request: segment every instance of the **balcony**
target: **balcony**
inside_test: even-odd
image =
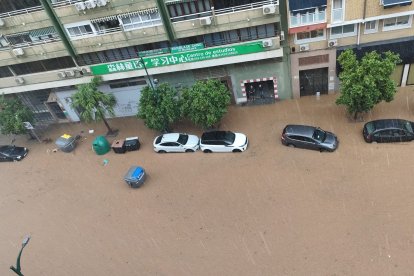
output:
[[[320,23],[326,22],[326,10],[322,10],[324,11],[318,11],[311,13],[301,14],[299,13],[295,15],[291,15],[290,18],[290,27],[295,27]]]

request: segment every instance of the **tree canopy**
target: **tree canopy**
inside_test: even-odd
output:
[[[180,105],[177,91],[168,84],[166,83],[162,83],[153,89],[147,86],[142,89],[139,105],[139,110],[137,116],[145,121],[145,125],[151,129],[154,129],[160,131],[169,131],[172,124],[180,118]]]
[[[399,55],[388,51],[381,54],[374,51],[368,53],[359,61],[352,49],[347,49],[338,57],[338,61],[342,68],[339,78],[341,82],[341,93],[339,97],[335,102],[339,105],[345,105],[349,113],[356,119],[358,114],[372,110],[374,106],[383,101],[389,102],[392,101],[396,92],[396,84],[390,77],[396,66],[400,62]]]
[[[205,129],[212,127],[219,123],[223,117],[227,112],[228,105],[230,104],[231,98],[230,94],[225,85],[218,80],[214,79],[211,79],[206,81],[198,81],[191,87],[183,90],[182,97],[181,112],[182,116],[189,118],[193,123]]]
[[[102,120],[105,124],[108,130],[108,134],[113,134],[114,132],[110,127],[106,119],[106,114],[112,117],[115,115],[114,108],[117,102],[115,96],[111,94],[104,93],[98,90],[101,81],[99,77],[94,77],[90,83],[82,84],[77,86],[78,90],[72,97],[72,107],[76,109],[79,113],[81,120],[86,122],[97,121]]]
[[[34,118],[32,111],[26,106],[17,98],[11,98],[7,99],[3,94],[0,98],[0,129],[2,134],[7,135],[12,134],[16,135],[28,133],[23,123],[26,122],[33,124]]]

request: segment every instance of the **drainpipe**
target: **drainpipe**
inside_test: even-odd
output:
[[[64,30],[62,25],[60,22],[59,18],[56,14],[51,2],[50,1],[52,0],[40,0],[40,1],[46,12],[53,24],[53,25],[61,38],[64,45],[67,51],[72,58],[72,59],[77,67],[79,67],[76,61],[76,57],[77,55],[76,51],[71,42],[68,36]]]
[[[169,16],[166,5],[164,1],[165,0],[156,0],[158,9],[159,10],[164,27],[167,33],[168,38],[170,42],[176,41],[175,40],[176,38],[175,37],[174,30]]]
[[[358,36],[357,45],[360,45],[360,41],[361,31],[361,25],[365,23],[366,13],[367,4],[367,0],[364,0],[363,14],[362,21],[362,22],[358,24]]]

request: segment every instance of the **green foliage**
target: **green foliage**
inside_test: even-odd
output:
[[[77,86],[78,90],[72,97],[72,107],[79,111],[80,119],[86,122],[103,120],[110,133],[112,131],[107,123],[105,117],[108,113],[112,118],[114,115],[114,107],[116,104],[116,98],[111,94],[107,94],[102,92],[97,89],[101,81],[99,77],[94,77],[90,83],[82,84]]]
[[[11,134],[17,135],[19,134],[23,134],[27,133],[27,131],[22,122],[29,122],[33,125],[34,117],[32,111],[26,106],[17,98],[10,99],[6,99],[3,94],[0,98],[0,127],[1,133],[6,135]]]
[[[180,105],[177,92],[169,84],[163,83],[158,86],[153,90],[148,86],[141,90],[141,95],[139,105],[139,111],[137,115],[139,118],[144,119],[147,127],[160,131],[170,131],[170,125],[176,121],[180,118]]]
[[[182,94],[182,100],[181,111],[182,115],[188,118],[197,125],[205,129],[212,127],[221,121],[223,117],[227,112],[227,108],[230,103],[231,97],[227,87],[218,80],[211,79],[206,81],[198,81],[190,88],[184,90]]]
[[[389,51],[381,55],[374,51],[368,53],[359,61],[354,53],[350,48],[341,54],[338,59],[343,71],[338,75],[341,82],[341,94],[336,103],[339,105],[345,105],[349,113],[354,115],[355,120],[359,113],[370,111],[374,106],[382,101],[388,102],[392,101],[396,92],[396,85],[390,77],[396,66],[401,61],[398,54],[395,54]]]

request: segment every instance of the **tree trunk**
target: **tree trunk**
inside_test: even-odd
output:
[[[354,121],[357,121],[358,113],[356,110],[354,113]]]
[[[108,130],[108,134],[112,134],[113,132],[113,131],[109,125],[107,121],[103,116],[102,119],[104,123]]]

